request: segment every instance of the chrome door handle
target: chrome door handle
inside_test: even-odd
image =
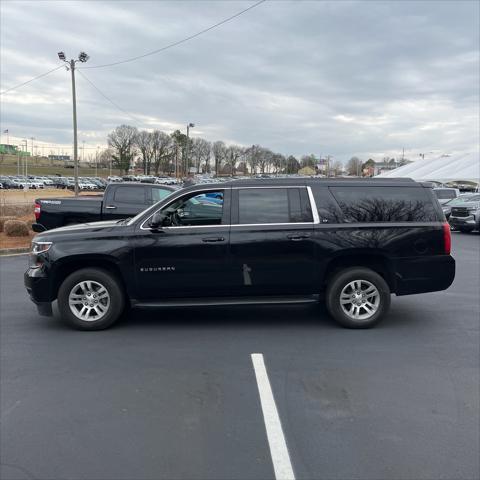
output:
[[[308,238],[311,236],[308,234],[290,234],[292,235],[287,235],[287,237],[289,240],[296,241],[300,241]]]
[[[108,209],[114,209],[118,208],[115,206],[109,205],[104,208]]]
[[[202,239],[202,241],[205,243],[221,242],[225,241],[225,238],[223,237],[207,237]]]

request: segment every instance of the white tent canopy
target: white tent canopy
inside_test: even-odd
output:
[[[436,181],[441,182],[466,181],[480,183],[480,157],[479,152],[454,155],[443,156],[433,160],[419,160],[390,171],[380,174],[379,177],[406,177],[421,181]]]

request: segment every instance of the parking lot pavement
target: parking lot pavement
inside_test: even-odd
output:
[[[373,330],[358,331],[336,328],[321,307],[266,307],[171,309],[149,313],[137,311],[112,330],[100,332],[74,332],[56,320],[39,317],[24,291],[21,280],[27,257],[0,258],[1,423],[0,454],[3,479],[179,479],[260,479],[275,478],[251,353],[262,353],[296,479],[479,479],[479,292],[480,235],[453,234],[453,253],[457,261],[457,277],[452,287],[445,292],[393,299],[391,312],[386,321]]]

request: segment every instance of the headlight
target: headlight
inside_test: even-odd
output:
[[[32,253],[35,254],[43,253],[48,251],[52,245],[52,242],[39,242],[33,241],[32,244]]]

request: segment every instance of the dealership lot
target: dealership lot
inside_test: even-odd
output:
[[[479,293],[480,235],[453,234],[453,255],[457,262],[457,277],[449,291],[393,299],[389,317],[374,330],[340,330],[319,306],[171,309],[152,312],[135,311],[114,329],[98,332],[76,332],[65,327],[56,319],[40,317],[24,292],[22,275],[28,263],[25,256],[0,258],[1,303],[0,312],[1,354],[1,479],[58,478],[87,479],[260,479],[275,478],[251,354],[262,352],[296,479],[471,479],[479,477]]]

